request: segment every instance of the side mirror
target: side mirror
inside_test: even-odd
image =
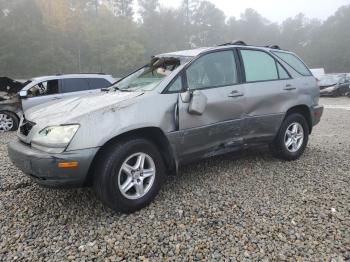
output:
[[[205,94],[198,90],[194,90],[196,91],[193,91],[191,100],[189,106],[188,111],[190,114],[201,115],[204,113],[207,103],[207,98],[205,95]]]
[[[191,101],[192,93],[189,89],[188,90],[180,94],[182,102],[185,103],[189,103]]]
[[[19,93],[19,97],[22,98],[27,98],[28,94],[28,92],[26,91],[20,91]]]

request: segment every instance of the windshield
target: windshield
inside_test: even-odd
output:
[[[128,76],[111,86],[110,89],[120,90],[121,91],[149,91],[153,90],[156,86],[174,70],[179,66],[181,62],[178,58],[167,58],[164,57],[160,58],[153,58],[150,64],[145,66],[137,71]]]

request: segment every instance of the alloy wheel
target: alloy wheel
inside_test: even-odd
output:
[[[304,133],[302,125],[299,123],[295,122],[295,123],[290,124],[288,128],[286,130],[284,139],[285,145],[288,151],[294,153],[298,151],[302,146],[304,139]]]
[[[119,171],[118,178],[118,187],[123,196],[131,200],[139,199],[146,195],[150,189],[151,189],[155,179],[156,171],[154,160],[147,154],[139,152],[132,155],[127,158],[123,163]]]
[[[14,123],[12,117],[6,114],[2,113],[1,115],[0,113],[0,132],[4,132],[11,131],[14,125]]]

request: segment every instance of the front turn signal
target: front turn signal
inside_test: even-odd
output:
[[[79,163],[75,161],[71,162],[62,162],[58,163],[58,167],[61,168],[75,168],[79,166]]]

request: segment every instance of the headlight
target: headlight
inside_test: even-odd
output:
[[[80,125],[63,125],[61,126],[53,126],[47,127],[43,129],[34,135],[32,141],[32,146],[41,150],[54,153],[58,153],[63,152],[70,142],[77,131]]]

